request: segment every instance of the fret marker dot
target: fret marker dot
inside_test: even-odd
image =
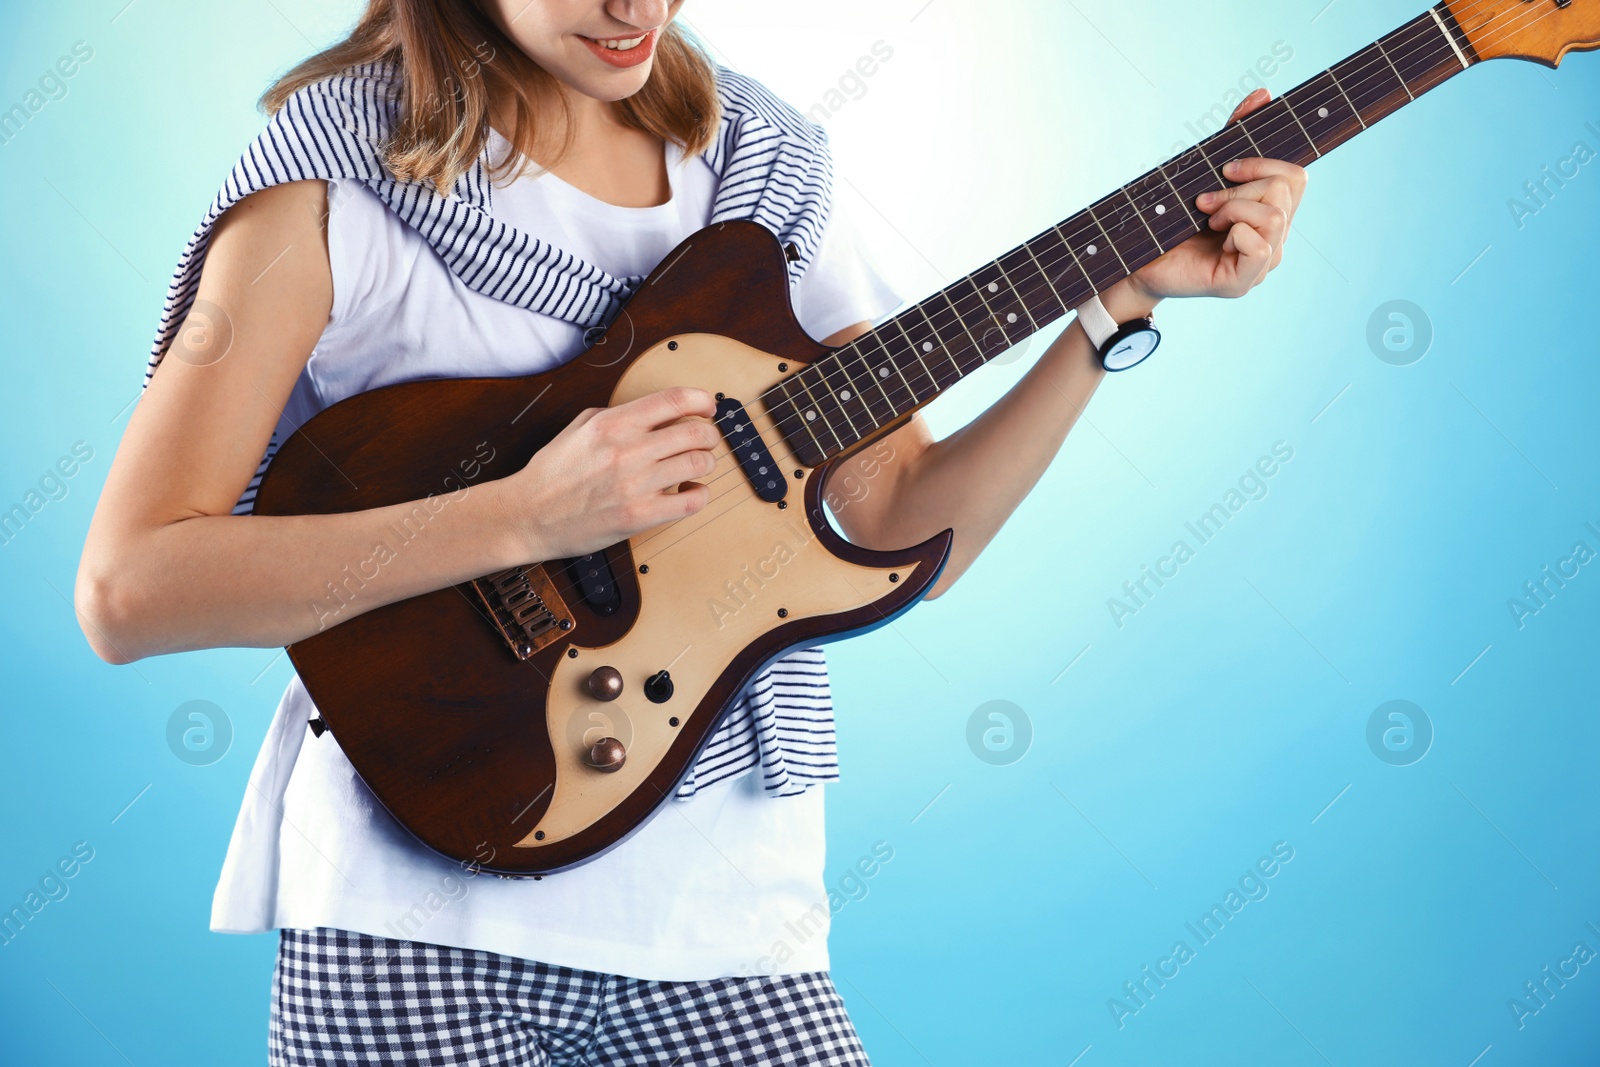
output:
[[[932,342],[923,342],[922,348],[924,352],[930,352],[933,350],[934,346]]]
[[[997,293],[999,289],[998,283],[994,282],[990,282],[988,286],[988,291],[991,293]]]
[[[847,389],[840,392],[840,399],[843,401],[847,401],[851,399],[851,392]]]
[[[1320,107],[1318,110],[1318,114],[1319,118],[1325,119],[1329,117],[1330,113],[1329,109],[1326,107]]]
[[[1098,249],[1096,245],[1090,244],[1087,248],[1087,252],[1090,256],[1097,254]]]
[[[887,378],[890,372],[888,367],[882,367],[878,373],[881,378]]]
[[[1008,313],[1006,318],[1008,323],[1016,323],[1018,316],[1014,313]]]
[[[1154,208],[1157,215],[1163,215],[1166,213],[1166,209],[1164,205],[1158,205]]]
[[[808,410],[805,414],[806,421],[815,421],[817,414],[814,410]]]

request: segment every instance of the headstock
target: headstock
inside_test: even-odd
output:
[[[1450,0],[1446,5],[1461,27],[1480,59],[1519,58],[1556,66],[1568,51],[1584,51],[1600,47],[1600,0]]]

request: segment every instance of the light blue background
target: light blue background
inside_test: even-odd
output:
[[[845,779],[829,791],[831,886],[880,840],[895,852],[834,920],[834,974],[878,1064],[1575,1064],[1600,1051],[1600,965],[1588,965],[1520,1029],[1506,1002],[1581,942],[1600,950],[1596,701],[1600,566],[1587,566],[1520,630],[1506,603],[1581,540],[1600,550],[1600,385],[1594,317],[1600,164],[1590,164],[1519,230],[1506,203],[1581,141],[1600,151],[1600,60],[1579,54],[1558,72],[1504,62],[1473,70],[1318,165],[1284,268],[1248,300],[1163,306],[1167,343],[1153,363],[1107,383],[1049,474],[984,557],[949,595],[832,654]],[[0,955],[0,1061],[167,1065],[262,1062],[273,938],[210,935],[209,899],[250,765],[289,669],[271,650],[214,651],[109,668],[88,652],[67,603],[85,528],[125,424],[171,265],[230,164],[261,123],[251,104],[273,75],[341,31],[356,6],[299,0],[102,0],[6,7],[0,37],[0,109],[11,105],[80,39],[95,55],[0,152],[0,309],[10,382],[0,402],[0,508],[9,508],[79,439],[95,456],[0,554],[5,708],[0,800],[0,908],[9,909],[79,840],[96,855]],[[931,291],[1157,162],[1278,41],[1294,50],[1270,87],[1285,90],[1417,12],[1399,0],[1240,2],[954,0],[789,4],[693,0],[684,13],[723,58],[804,108],[826,103],[846,203],[907,297]],[[1105,603],[1170,545],[1277,441],[1294,447],[1293,461],[1120,630]],[[190,699],[213,700],[232,718],[233,748],[211,767],[182,764],[166,747],[167,717]],[[1436,733],[1425,759],[1403,768],[1379,761],[1365,740],[1369,715],[1393,698],[1421,705]],[[1365,342],[1374,309],[1397,298],[1419,304],[1436,334],[1425,359],[1401,368],[1378,360]],[[1021,761],[993,767],[967,747],[968,718],[993,699],[1020,706],[1035,736]],[[1280,840],[1295,855],[1210,945],[1184,930]],[[1197,956],[1119,1029],[1106,1003],[1181,938]],[[941,433],[969,419],[1019,376],[1038,346],[931,407]],[[894,55],[841,98],[826,95],[881,40]]]

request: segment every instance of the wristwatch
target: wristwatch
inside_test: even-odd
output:
[[[1107,371],[1122,371],[1137,365],[1153,354],[1159,345],[1161,337],[1149,316],[1119,324],[1110,316],[1098,294],[1077,309],[1078,320],[1100,356],[1102,364]]]

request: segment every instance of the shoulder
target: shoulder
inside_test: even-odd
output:
[[[212,239],[212,252],[208,259],[215,259],[218,248],[264,246],[277,242],[279,247],[292,242],[323,247],[325,255],[329,197],[327,181],[313,179],[290,181],[263,188],[246,197],[228,209],[216,224]]]
[[[755,79],[719,65],[715,69],[719,97],[727,119],[737,122],[755,120],[771,125],[792,139],[822,151],[827,150],[827,134],[821,126],[809,120],[798,110]]]

